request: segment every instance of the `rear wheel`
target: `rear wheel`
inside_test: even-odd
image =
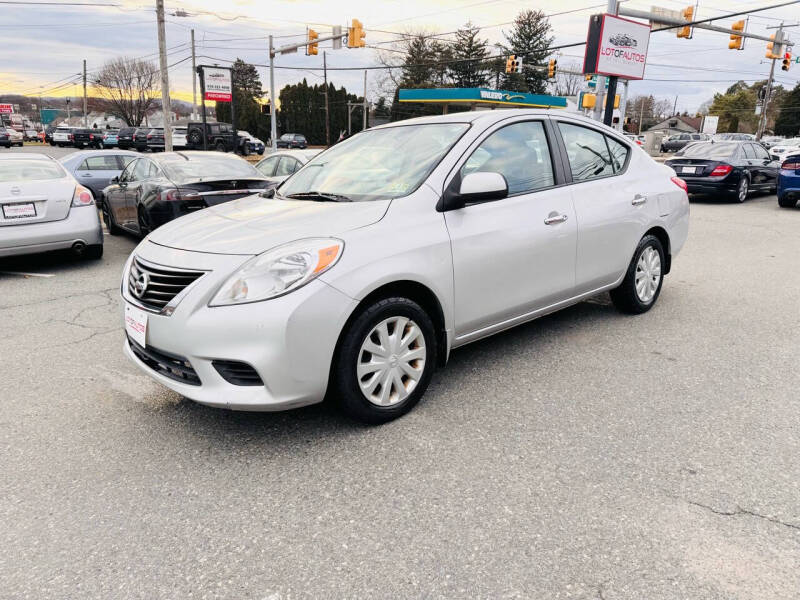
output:
[[[778,196],[778,203],[780,207],[787,208],[791,208],[795,207],[796,203],[796,198],[791,197],[787,194],[783,194],[785,195]]]
[[[123,231],[115,222],[107,201],[104,201],[102,207],[102,213],[104,222],[108,230],[110,235],[119,235],[123,233]]]
[[[403,297],[393,297],[380,300],[365,308],[349,325],[343,333],[340,348],[334,363],[333,385],[340,407],[350,416],[363,422],[374,424],[384,423],[406,414],[419,402],[429,383],[436,365],[437,351],[434,326],[429,316],[416,302]]]
[[[749,190],[749,179],[745,176],[741,176],[736,192],[734,194],[734,199],[740,203],[742,203],[746,201]]]
[[[215,150],[219,152],[224,152],[226,151],[225,144],[223,141],[218,141],[215,145]]]
[[[649,310],[655,303],[659,297],[663,281],[663,266],[665,262],[665,254],[664,249],[659,239],[652,235],[646,235],[640,242],[637,247],[621,285],[610,292],[612,301],[620,311],[632,314],[640,314]]]
[[[143,238],[147,236],[152,230],[152,229],[149,217],[145,209],[140,206],[138,210],[138,224],[140,236]]]

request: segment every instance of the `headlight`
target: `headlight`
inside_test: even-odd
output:
[[[284,295],[305,285],[332,267],[341,256],[345,242],[332,238],[312,238],[289,243],[272,249],[257,256],[247,262],[225,281],[210,302],[208,306],[226,306],[261,301]]]

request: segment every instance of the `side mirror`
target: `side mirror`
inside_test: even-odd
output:
[[[272,187],[260,193],[259,196],[263,198],[270,199],[274,198],[275,196],[275,189],[276,188]]]
[[[114,176],[110,181],[111,184],[115,184],[119,183],[119,178],[118,176]]]
[[[437,205],[437,211],[442,212],[459,209],[471,204],[500,200],[508,196],[508,187],[506,179],[502,174],[495,172],[474,172],[462,177],[458,175],[453,179]]]

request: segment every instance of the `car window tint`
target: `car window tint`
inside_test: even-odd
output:
[[[508,190],[510,195],[532,191],[554,185],[554,178],[548,143],[542,123],[537,120],[509,125],[493,133],[480,144],[461,169],[462,178],[468,174],[476,172],[497,172],[504,176],[508,184]]]
[[[566,148],[574,181],[582,181],[613,174],[613,170],[605,138],[601,133],[588,128],[561,122],[559,126]]]
[[[755,151],[756,158],[761,159],[770,159],[769,154],[766,149],[761,146],[757,144],[752,144]]]
[[[689,140],[692,138],[687,134],[683,134],[678,138],[681,140]]]
[[[117,159],[120,164],[120,169],[123,169],[129,165],[136,158],[135,156],[121,155],[117,155]]]
[[[143,180],[147,178],[150,171],[150,161],[142,159],[137,162],[133,171],[132,181],[139,181]]]
[[[133,161],[129,164],[121,174],[118,181],[131,181],[133,176],[133,172],[136,166],[135,161],[137,160],[136,157],[133,157]]]
[[[618,142],[612,138],[607,136],[606,139],[611,153],[612,163],[615,172],[619,172],[625,165],[629,152],[629,148],[623,144]]]
[[[751,159],[755,159],[756,157],[755,152],[752,147],[752,144],[744,144],[742,145],[743,149],[745,158]]]
[[[265,176],[269,177],[273,176],[275,172],[275,168],[277,164],[281,157],[274,156],[266,159],[259,164],[256,168]]]
[[[115,156],[111,155],[104,155],[102,156],[95,156],[87,158],[82,164],[80,168],[82,170],[120,170]]]
[[[275,175],[278,176],[286,176],[290,175],[295,172],[299,168],[299,164],[297,160],[291,157],[283,156],[278,165]]]

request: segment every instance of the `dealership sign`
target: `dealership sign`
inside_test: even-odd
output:
[[[14,112],[13,105],[11,104],[0,104],[0,114],[9,114]]]
[[[211,67],[203,67],[205,94],[205,100],[228,102],[232,102],[231,70],[227,68]]]
[[[649,25],[608,14],[593,15],[590,20],[583,72],[587,74],[596,74],[619,77],[630,80],[643,79],[651,29]]]

